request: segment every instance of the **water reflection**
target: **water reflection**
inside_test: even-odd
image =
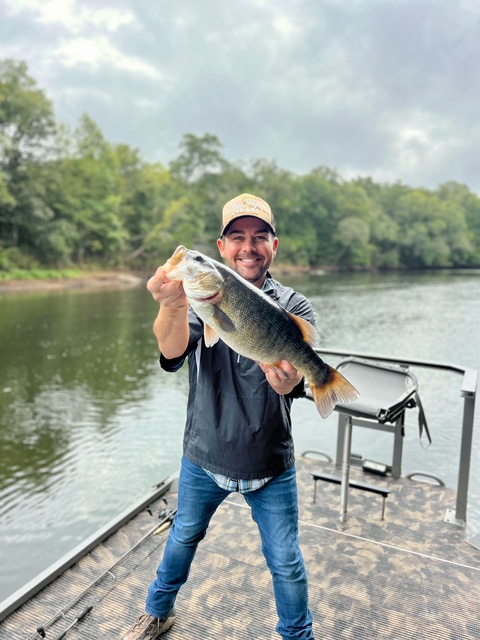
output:
[[[145,320],[145,310],[133,305],[122,292],[99,301],[98,294],[71,292],[23,296],[14,300],[3,299],[0,326],[2,335],[0,385],[1,446],[10,454],[3,459],[0,471],[0,489],[16,469],[22,468],[32,484],[43,483],[49,467],[68,451],[74,429],[87,411],[95,411],[95,423],[98,430],[108,432],[112,427],[112,418],[118,411],[119,403],[145,397],[145,381],[150,373],[145,363],[152,363],[152,353],[156,348],[149,325]]]
[[[0,600],[5,597],[126,507],[177,468],[187,382],[183,373],[163,385],[157,361],[158,350],[150,328],[158,307],[143,289],[99,293],[78,291],[15,295],[0,298],[1,359],[0,379]]]

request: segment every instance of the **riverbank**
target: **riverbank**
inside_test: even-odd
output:
[[[27,279],[0,280],[0,294],[13,292],[55,290],[87,288],[122,288],[134,286],[140,286],[146,283],[149,276],[127,272],[106,271],[104,272],[86,272],[70,277]],[[282,277],[305,273],[322,274],[326,272],[319,269],[314,270],[310,268],[278,263],[274,265],[271,270],[273,277],[281,279]]]
[[[0,282],[0,293],[10,293],[26,291],[36,291],[90,288],[94,289],[103,288],[122,288],[142,285],[146,281],[147,277],[141,276],[126,272],[119,272],[110,271],[106,272],[96,272],[81,274],[77,276],[65,278],[45,279],[5,280]]]

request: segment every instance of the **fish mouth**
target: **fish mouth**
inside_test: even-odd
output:
[[[197,295],[190,293],[190,297],[199,302],[212,302],[218,298],[220,298],[222,293],[222,289],[209,296],[205,296]]]
[[[179,245],[172,255],[167,261],[163,267],[168,279],[178,279],[178,275],[181,271],[184,264],[188,264],[187,257],[189,252],[183,245]]]
[[[201,303],[217,304],[223,297],[223,282],[214,265],[210,260],[198,252],[189,250],[180,244],[163,267],[168,280],[179,280],[183,282],[183,286],[189,298]]]
[[[168,259],[166,264],[172,268],[178,266],[184,257],[187,255],[188,251],[183,245],[179,245],[170,258]]]

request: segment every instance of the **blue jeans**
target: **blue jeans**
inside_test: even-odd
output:
[[[310,640],[314,638],[312,627],[312,617],[308,607],[307,581],[303,560],[298,542],[298,511],[295,467],[274,478],[260,489],[243,495],[251,509],[253,518],[259,528],[264,556],[271,573],[279,621],[276,628],[282,639]],[[179,481],[178,510],[165,547],[163,559],[158,569],[156,578],[150,586],[146,602],[146,612],[156,617],[166,616],[172,609],[179,589],[186,581],[198,544],[205,536],[210,520],[217,508],[230,492],[221,488],[198,466],[183,456]]]

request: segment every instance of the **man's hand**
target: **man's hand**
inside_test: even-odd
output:
[[[167,274],[162,265],[157,270],[154,276],[150,278],[147,284],[147,290],[151,293],[153,298],[164,306],[172,308],[178,308],[188,306],[188,302],[181,281],[167,279]]]
[[[303,377],[303,374],[296,369],[286,360],[282,360],[274,366],[258,362],[258,364],[266,376],[267,380],[273,389],[280,395],[287,395],[299,384]]]
[[[188,311],[188,301],[181,281],[167,279],[167,274],[163,266],[157,269],[155,275],[150,278],[147,284],[147,288],[155,300],[160,303],[159,312],[153,326],[154,333],[161,353],[168,359],[172,359],[181,356],[187,347],[189,338]]]

